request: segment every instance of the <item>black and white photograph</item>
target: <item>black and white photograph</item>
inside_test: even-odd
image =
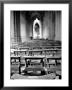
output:
[[[68,28],[69,23],[68,18],[69,9],[69,5],[67,4],[4,4],[4,85],[7,86],[59,86],[68,85],[68,32],[69,26]]]
[[[62,59],[61,52],[62,49],[60,48],[62,47],[61,42],[61,11],[11,11],[10,14],[10,71],[10,78],[13,79],[60,79],[62,78],[61,69],[61,63]]]

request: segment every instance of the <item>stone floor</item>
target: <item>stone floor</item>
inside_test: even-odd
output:
[[[59,76],[55,76],[57,75],[54,73],[50,73],[50,74],[38,76],[33,76],[25,75],[17,74],[13,74],[11,77],[11,79],[59,79]],[[60,72],[58,71],[58,73],[62,73]]]

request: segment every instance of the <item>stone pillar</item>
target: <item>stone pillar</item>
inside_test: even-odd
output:
[[[45,39],[54,40],[55,38],[55,12],[51,11],[47,12],[45,12],[45,14],[43,18],[43,38]]]
[[[14,42],[14,15],[13,11],[11,11],[10,16],[10,46],[12,46]]]
[[[20,29],[20,11],[14,11],[14,35],[15,41],[16,43],[21,42]]]

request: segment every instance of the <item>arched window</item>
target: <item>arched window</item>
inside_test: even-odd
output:
[[[34,39],[38,39],[42,38],[42,32],[41,21],[37,18],[36,18],[33,23],[33,37]]]

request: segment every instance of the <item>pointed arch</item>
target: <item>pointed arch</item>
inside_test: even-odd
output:
[[[39,38],[38,39],[42,38],[42,30],[41,21],[37,18],[36,18],[33,23],[33,38],[35,39]],[[38,34],[35,30],[35,24],[38,24],[39,26],[39,32]]]

